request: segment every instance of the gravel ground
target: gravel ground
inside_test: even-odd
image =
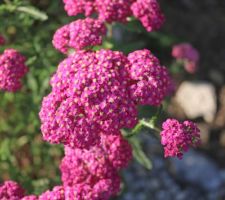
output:
[[[192,150],[182,160],[174,159],[164,159],[158,142],[153,138],[144,136],[143,138],[146,153],[152,158],[153,164],[153,168],[151,171],[147,170],[135,162],[132,162],[128,169],[125,170],[123,174],[125,184],[123,194],[116,199],[118,200],[225,200],[225,169],[219,169],[215,163],[203,154]]]

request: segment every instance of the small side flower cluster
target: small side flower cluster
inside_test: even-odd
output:
[[[20,89],[22,85],[21,83],[21,79],[28,71],[28,69],[25,63],[26,60],[24,56],[14,49],[6,49],[0,56],[0,90],[4,90],[12,92],[14,92]]]
[[[173,47],[172,52],[172,56],[177,59],[183,61],[184,61],[184,66],[186,71],[190,73],[194,73],[196,72],[198,68],[199,58],[199,53],[191,44],[187,43],[180,43],[182,44],[178,44],[174,46]]]
[[[200,132],[196,124],[190,121],[185,121],[181,123],[174,119],[167,119],[163,124],[162,129],[163,129],[161,133],[161,143],[164,147],[165,153],[165,157],[178,157],[180,160],[183,156],[183,153],[187,151],[190,147],[195,147],[199,145],[200,143],[200,136],[199,132]]]
[[[0,36],[0,46],[4,45],[6,41],[5,42],[5,38],[1,35]]]
[[[142,24],[149,32],[160,28],[164,22],[164,16],[161,11],[157,0],[63,0],[65,5],[65,9],[69,16],[75,16],[79,14],[83,14],[87,17],[91,16],[94,12],[98,14],[98,19],[104,22],[110,23],[115,22],[127,22],[128,17],[134,16],[141,21]]]
[[[87,48],[92,46],[101,45],[103,36],[106,35],[106,28],[104,24],[98,20],[87,18],[85,19],[80,19],[73,22],[69,24],[64,26],[56,31],[53,38],[53,46],[61,52],[63,53],[67,53],[70,48],[77,50]]]

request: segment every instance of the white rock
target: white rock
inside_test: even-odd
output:
[[[205,121],[209,122],[213,122],[216,112],[216,94],[215,89],[213,85],[207,82],[192,82],[184,81],[180,86],[177,91],[175,99],[184,111],[188,118],[194,119],[195,118],[199,117],[203,117]]]

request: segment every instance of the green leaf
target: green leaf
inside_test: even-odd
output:
[[[133,155],[136,161],[143,166],[149,170],[153,169],[152,168],[152,163],[151,161],[147,156],[143,150],[140,142],[137,138],[132,137],[132,138],[129,139],[130,142],[133,148]]]
[[[28,7],[22,6],[20,6],[15,9],[18,11],[23,12],[28,14],[34,18],[40,20],[40,21],[44,21],[48,19],[48,18],[47,14],[31,6],[26,6]]]

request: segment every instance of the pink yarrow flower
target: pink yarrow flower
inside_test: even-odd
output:
[[[149,32],[159,29],[161,27],[165,20],[164,16],[161,11],[158,3],[157,0],[138,0],[132,4],[131,9],[133,13],[134,16],[140,20],[142,24],[146,29]]]
[[[165,154],[164,152],[165,157],[178,157],[180,160],[183,156],[183,153],[187,151],[188,151],[189,147],[195,147],[199,145],[200,145],[200,136],[199,132],[200,132],[196,124],[190,121],[185,121],[182,123],[179,122],[175,119],[168,119],[163,123],[162,127],[161,138],[161,143],[164,147]]]
[[[120,186],[120,179],[118,175],[117,169],[113,167],[107,155],[104,150],[100,147],[94,147],[90,150],[72,149],[66,146],[65,151],[65,156],[62,161],[60,166],[62,177],[62,181],[65,187],[83,186],[83,188],[88,187],[99,194],[103,194],[107,192],[107,200],[111,196],[115,195],[119,192]]]
[[[64,7],[66,11],[69,16],[75,16],[79,14],[85,14],[86,17],[90,16],[95,10],[95,0],[63,0],[63,1],[65,5]]]
[[[115,21],[122,22],[126,22],[128,17],[132,15],[132,12],[130,8],[131,4],[135,1],[133,0],[95,0],[96,4],[96,8],[97,10],[99,15],[99,19],[106,22],[111,23]]]
[[[24,195],[25,191],[19,186],[20,185],[13,181],[6,181],[2,184],[0,184],[0,199],[5,200],[3,199],[8,200],[6,199],[15,200],[20,200]]]
[[[14,92],[18,90],[22,87],[21,80],[21,79],[28,71],[28,69],[25,63],[26,60],[24,56],[14,49],[6,49],[0,56],[0,90],[11,91],[9,92]]]
[[[98,20],[87,18],[85,19],[80,19],[73,22],[69,24],[64,26],[56,31],[53,38],[53,46],[57,49],[63,53],[67,53],[70,48],[72,49],[79,50],[98,45],[101,45],[103,36],[106,35],[106,28],[104,24]]]
[[[138,19],[139,19],[148,32],[159,29],[162,25],[164,21],[164,16],[161,11],[157,0],[63,0],[65,5],[65,9],[70,16],[75,16],[78,14],[83,14],[87,17],[94,13],[98,13],[98,19],[104,22],[110,23],[115,22],[123,22],[121,23],[127,22],[129,17],[133,15]]]
[[[191,73],[195,73],[197,71],[199,60],[199,53],[191,44],[187,43],[183,43],[175,45],[174,44],[172,51],[172,56],[177,59],[180,60],[184,61],[184,66],[187,72]]]
[[[133,82],[130,87],[130,90],[132,98],[137,104],[146,105],[151,105],[156,106],[160,105],[163,99],[168,95],[169,91],[171,91],[171,87],[172,81],[166,68],[160,65],[159,61],[149,50],[146,49],[142,50],[138,50],[129,54],[128,59],[131,64],[129,71],[130,76]]]
[[[136,104],[132,100],[127,89],[130,83],[127,68],[129,63],[125,55],[120,52],[108,50],[101,50],[96,52],[88,51],[78,51],[61,62],[56,73],[51,79],[52,91],[43,101],[40,116],[42,123],[41,129],[43,134],[43,139],[53,143],[62,143],[71,147],[84,148],[89,148],[99,143],[101,134],[113,134],[118,135],[120,129],[125,127],[130,128],[134,127],[137,122],[137,111]]]

